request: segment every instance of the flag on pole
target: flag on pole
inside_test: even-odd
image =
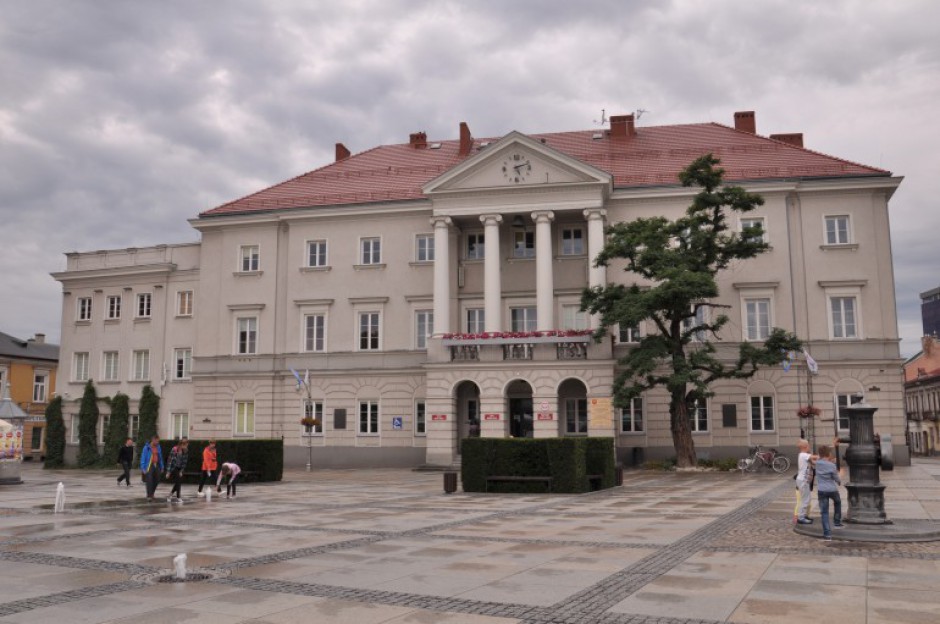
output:
[[[794,353],[791,351],[784,351],[785,354],[782,362],[783,370],[788,373],[791,368],[793,360]]]
[[[804,346],[803,351],[806,361],[808,370],[813,374],[818,374],[819,370],[818,363],[812,357]]]
[[[290,372],[292,373],[295,378],[297,382],[297,388],[299,389],[302,385],[303,381],[298,372],[292,368],[289,368]]]
[[[309,369],[306,369],[305,375],[304,378],[304,386],[309,389]]]

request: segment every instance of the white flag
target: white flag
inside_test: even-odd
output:
[[[813,374],[818,374],[819,370],[818,364],[812,357],[804,346],[803,351],[806,361],[808,370]]]

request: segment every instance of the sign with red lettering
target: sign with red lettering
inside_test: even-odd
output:
[[[488,413],[484,414],[484,420],[489,421],[499,421],[500,419],[500,414],[498,413]]]
[[[432,414],[432,421],[446,421],[447,419],[447,415],[445,414]]]
[[[537,416],[537,420],[540,421],[550,421],[554,420],[554,414],[549,412],[550,413],[538,413]]]

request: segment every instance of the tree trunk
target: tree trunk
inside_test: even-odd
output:
[[[673,391],[670,402],[671,429],[674,446],[676,453],[677,467],[682,468],[694,467],[698,464],[689,421],[687,404],[685,398],[685,391]]]

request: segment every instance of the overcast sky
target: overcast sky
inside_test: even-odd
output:
[[[336,141],[356,152],[381,144],[406,142],[410,132],[426,130],[430,139],[456,139],[459,121],[467,121],[475,136],[591,129],[604,108],[608,115],[647,109],[640,126],[715,121],[731,125],[734,111],[755,109],[759,134],[803,132],[808,148],[889,170],[906,178],[890,204],[902,353],[915,353],[921,331],[918,293],[940,285],[940,3],[929,0],[859,1],[742,0],[676,1],[411,1],[82,1],[0,0],[0,330],[24,338],[43,331],[54,342],[60,336],[61,288],[48,274],[65,268],[63,253],[198,240],[187,221],[199,212],[331,162]]]

